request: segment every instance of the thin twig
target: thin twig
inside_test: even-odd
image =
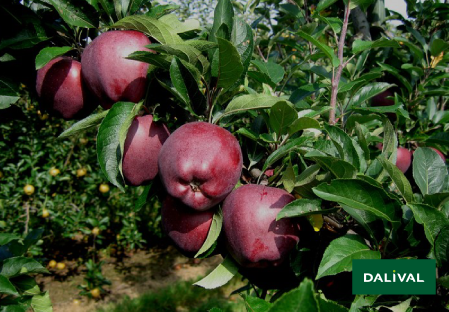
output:
[[[341,77],[344,63],[343,60],[343,55],[345,40],[350,12],[349,5],[350,7],[350,0],[348,0],[347,6],[346,4],[345,9],[345,15],[338,46],[338,53],[339,65],[336,72],[333,70],[331,100],[330,104],[331,108],[329,116],[329,124],[334,125],[336,122],[336,108],[338,89],[339,82]]]

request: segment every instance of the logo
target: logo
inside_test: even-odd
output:
[[[380,260],[373,260],[353,260],[352,283],[352,294],[377,294],[406,295],[436,295],[436,261],[431,259],[421,260],[412,259]]]

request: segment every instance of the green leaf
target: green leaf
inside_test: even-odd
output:
[[[257,297],[247,296],[243,299],[245,299],[245,307],[247,311],[252,312],[266,312],[270,309],[271,305],[269,302],[259,298]]]
[[[8,295],[19,296],[19,294],[14,286],[10,281],[8,278],[1,274],[0,275],[0,294],[4,294]]]
[[[345,205],[342,205],[343,210],[345,211],[365,229],[377,246],[378,244],[378,239],[380,239],[384,236],[385,230],[383,220],[378,217],[374,214],[365,210],[355,209]]]
[[[297,103],[317,92],[321,89],[327,87],[327,85],[325,84],[321,84],[316,83],[312,84],[307,84],[300,87],[294,91],[291,95],[289,99],[292,103]]]
[[[440,207],[449,201],[449,192],[444,192],[442,193],[437,193],[429,195],[424,195],[424,203],[434,207],[438,209],[440,209]]]
[[[98,26],[98,20],[93,14],[89,14],[90,11],[87,3],[82,1],[66,0],[48,0],[54,7],[58,13],[66,23],[72,26],[80,27],[95,28]]]
[[[193,284],[193,285],[201,287],[207,289],[214,289],[220,287],[224,285],[231,280],[238,271],[238,266],[230,256],[226,256],[222,263],[214,269],[211,273],[201,280]]]
[[[447,263],[449,260],[449,225],[441,229],[441,230],[438,234],[435,241],[434,252],[433,252],[435,256],[438,268],[439,267],[440,267]]]
[[[19,85],[3,77],[0,77],[0,109],[4,109],[7,108],[18,101],[20,98],[19,89]]]
[[[414,215],[416,222],[424,226],[425,236],[432,246],[434,246],[436,238],[443,228],[449,226],[449,221],[444,214],[444,213],[432,207],[422,204],[408,204]]]
[[[352,272],[352,260],[357,259],[380,259],[381,255],[379,251],[373,251],[368,247],[360,236],[354,235],[347,235],[333,240],[326,249],[318,269],[316,279],[319,279],[325,276],[334,275],[343,272]]]
[[[128,129],[132,121],[139,111],[142,103],[137,104],[129,102],[117,102],[112,107],[107,114],[100,126],[97,137],[97,154],[101,169],[103,173],[111,183],[115,185],[124,191],[124,182],[121,171],[124,140],[125,140]]]
[[[22,295],[33,295],[40,294],[41,292],[39,286],[35,280],[35,278],[30,276],[24,275],[13,278],[12,280],[11,280],[14,285],[24,294]]]
[[[178,5],[166,4],[168,5],[159,5],[153,6],[149,9],[150,10],[144,14],[148,16],[157,19],[176,10],[180,8],[180,6]]]
[[[297,34],[304,39],[310,42],[325,54],[331,61],[334,68],[338,66],[339,66],[340,62],[336,55],[335,54],[332,48],[324,44],[315,38],[302,31],[298,31]]]
[[[276,217],[276,221],[277,221],[283,218],[301,217],[316,214],[324,214],[332,212],[335,212],[335,209],[321,210],[321,200],[317,199],[308,199],[302,198],[294,201],[288,204],[278,213]]]
[[[318,297],[314,291],[314,285],[311,280],[306,278],[301,283],[298,288],[294,289],[289,292],[282,295],[278,300],[274,302],[272,306],[268,311],[271,312],[301,311],[314,312],[319,312]]]
[[[8,233],[0,233],[0,246],[1,246],[5,245],[12,241],[21,239],[20,238],[20,237],[14,234]]]
[[[330,138],[339,152],[342,159],[352,164],[360,173],[365,173],[367,166],[365,159],[364,153],[362,149],[356,141],[351,138],[351,137],[338,127],[327,125],[324,126]]]
[[[296,119],[293,123],[292,122],[288,128],[288,133],[290,136],[299,131],[306,129],[312,128],[317,129],[321,129],[321,127],[318,121],[312,118],[306,117],[302,117],[298,119]]]
[[[218,87],[223,87],[221,88],[227,89],[235,84],[236,81],[238,81],[244,69],[241,60],[240,56],[236,48],[231,42],[221,38],[217,37],[218,44],[219,46],[218,50],[219,56],[218,79]]]
[[[356,295],[354,300],[352,303],[350,308],[350,312],[358,312],[363,310],[359,308],[368,307],[369,307],[373,305],[379,296],[380,295]]]
[[[151,52],[143,51],[136,51],[127,56],[126,58],[143,62],[168,70],[170,66],[172,57],[167,55],[155,54]]]
[[[248,70],[254,48],[254,35],[251,26],[246,23],[243,19],[239,17],[235,17],[231,35],[231,41],[236,48],[240,56],[243,67],[243,71],[242,74],[236,84],[240,84],[243,80]]]
[[[206,239],[199,251],[196,253],[195,258],[203,254],[211,248],[217,240],[220,234],[222,227],[223,221],[223,217],[221,209],[217,209],[217,210],[214,214],[210,228]]]
[[[338,0],[320,0],[316,8],[316,12],[319,13],[333,4]]]
[[[326,200],[336,202],[342,205],[346,205],[351,208],[363,210],[370,212],[385,220],[392,222],[399,222],[401,217],[397,214],[399,203],[391,199],[388,195],[382,188],[372,185],[365,181],[357,179],[335,179],[329,184],[323,183],[313,189],[313,192],[319,197]]]
[[[303,146],[309,139],[308,137],[300,137],[289,141],[288,143],[284,145],[279,148],[269,156],[268,157],[262,169],[263,172],[274,163],[286,155],[291,152],[299,151]]]
[[[337,18],[328,17],[327,19],[326,17],[319,15],[317,15],[317,18],[327,24],[332,30],[335,34],[341,33],[340,32],[343,25],[343,21],[341,19]]]
[[[136,203],[134,207],[134,211],[136,212],[140,211],[143,206],[145,205],[150,191],[152,187],[153,182],[148,183],[150,184],[145,185],[143,190],[142,192],[137,199]]]
[[[370,153],[366,139],[361,127],[359,123],[356,120],[355,125],[355,130],[358,140],[358,142],[364,153],[365,159],[365,160],[369,161],[370,159]]]
[[[444,191],[445,179],[448,173],[445,163],[437,153],[430,148],[423,148],[419,147],[413,154],[413,176],[417,185],[423,195],[438,193]]]
[[[19,275],[33,273],[49,273],[40,263],[35,260],[31,258],[21,257],[13,257],[3,260],[3,266],[1,269],[0,274],[8,278],[14,277]]]
[[[162,44],[182,44],[183,40],[166,24],[156,19],[149,16],[143,15],[133,15],[125,17],[114,24],[109,28],[121,28],[141,31],[152,37]]]
[[[378,62],[379,67],[384,71],[386,71],[394,76],[400,81],[402,85],[404,85],[409,93],[413,93],[413,89],[409,81],[405,78],[403,74],[398,71],[397,69],[392,66],[388,65],[384,63],[380,63]]]
[[[292,123],[297,119],[297,113],[293,106],[288,104],[287,102],[279,102],[271,107],[270,112],[269,123],[271,128],[273,132],[277,133],[278,137],[282,135],[287,133],[287,130]]]
[[[284,172],[282,176],[282,180],[281,180],[285,189],[288,193],[291,193],[293,190],[295,186],[295,174],[293,166],[292,166],[290,162],[286,169]]]
[[[53,59],[66,53],[69,51],[73,50],[73,48],[68,46],[63,46],[65,47],[49,47],[42,49],[36,57],[36,70],[38,70],[43,67],[49,62]]]
[[[159,21],[163,22],[171,27],[174,32],[178,34],[181,34],[193,31],[197,31],[201,30],[200,24],[198,20],[194,19],[188,19],[183,22],[179,21],[178,17],[174,14],[163,15],[159,20]]]
[[[246,94],[248,95],[243,95],[235,98],[230,102],[226,108],[223,116],[243,112],[248,110],[257,109],[262,109],[269,108],[281,102],[284,102],[288,104],[292,104],[290,102],[282,99],[278,97],[264,94]]]
[[[331,172],[336,178],[355,178],[357,173],[357,169],[350,163],[340,159],[330,156],[324,156],[320,153],[315,151],[311,151],[304,155],[305,158],[311,159],[317,163],[320,167]]]
[[[187,88],[182,75],[180,67],[182,65],[177,57],[173,57],[170,68],[170,75],[171,81],[174,87],[185,104],[191,107],[191,104]]]
[[[267,76],[272,86],[274,86],[282,80],[284,76],[285,72],[283,67],[278,64],[271,61],[265,62],[263,62],[259,60],[252,60],[251,63],[262,73]]]
[[[217,43],[204,40],[197,40],[194,39],[186,41],[185,40],[184,44],[191,46],[199,51],[203,52],[213,48],[218,48],[218,44]]]
[[[390,40],[385,38],[382,38],[377,40],[373,41],[355,40],[352,45],[352,53],[355,54],[359,53],[366,50],[375,48],[384,47],[390,47],[399,48],[400,46],[398,42],[394,40]]]
[[[74,124],[68,129],[67,129],[58,136],[58,139],[61,139],[76,135],[86,130],[101,124],[102,121],[108,113],[108,111],[103,111],[103,112],[95,114],[90,115],[87,117],[79,121]]]
[[[217,42],[217,37],[222,37],[226,39],[230,39],[223,36],[223,32],[219,28],[223,29],[222,25],[225,25],[230,35],[233,25],[233,21],[234,13],[233,6],[230,0],[219,0],[215,8],[214,13],[214,20],[209,39],[210,41]]]
[[[163,45],[157,44],[146,45],[146,47],[154,51],[173,56],[175,56],[196,66],[203,72],[207,71],[209,66],[209,62],[205,59],[201,52],[192,46],[185,44],[165,44]]]
[[[439,55],[443,52],[449,49],[449,43],[442,39],[434,39],[431,44],[430,47],[430,49],[431,55],[435,57]]]
[[[320,309],[320,311],[333,312],[348,312],[348,309],[345,307],[340,305],[336,302],[329,300],[324,299],[320,297],[318,297]]]
[[[383,82],[375,82],[367,85],[363,87],[354,94],[351,101],[351,106],[359,107],[360,106],[365,102],[370,99],[377,95],[394,86],[396,85],[392,84],[391,84]]]
[[[425,141],[427,143],[444,145],[449,147],[449,133],[444,132],[440,132],[433,135]]]
[[[441,277],[437,279],[437,283],[440,285],[441,285],[447,289],[449,289],[449,275],[447,275],[442,277]]]
[[[411,185],[405,176],[399,168],[395,165],[386,159],[383,155],[379,155],[377,158],[392,180],[393,181],[404,198],[406,202],[413,202],[413,193]]]
[[[36,295],[32,297],[31,301],[31,305],[34,311],[35,312],[51,312],[53,311],[52,304],[50,299],[49,292],[47,291],[42,294]]]

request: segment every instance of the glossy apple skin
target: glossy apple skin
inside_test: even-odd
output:
[[[262,268],[279,266],[288,256],[290,252],[294,249],[299,240],[299,225],[290,219],[287,218],[276,221],[276,217],[283,207],[295,199],[292,195],[283,190],[276,188],[253,184],[249,184],[240,187],[232,192],[225,200],[223,206],[223,225],[228,251],[241,266],[251,268]]]
[[[138,51],[151,51],[144,46],[151,43],[147,36],[140,32],[131,30],[118,30],[103,33],[92,41],[84,50],[81,61],[82,67],[82,76],[87,85],[95,96],[100,100],[100,104],[103,108],[108,109],[117,101],[124,101],[139,102],[143,97],[145,93],[146,83],[146,77],[149,64],[133,60],[125,59],[132,53]]]
[[[159,173],[163,184],[169,194],[195,210],[202,211],[209,209],[223,200],[232,190],[240,178],[242,167],[242,153],[237,139],[228,131],[218,126],[204,122],[193,122],[185,124],[172,133],[162,147],[159,156]]]
[[[396,166],[404,173],[408,170],[410,166],[412,161],[412,156],[411,158],[412,153],[407,149],[403,147],[398,147],[397,149],[397,153]],[[383,146],[382,142],[375,145],[380,150],[382,150]]]
[[[124,146],[124,151],[122,163],[122,168],[124,177],[128,185],[137,186],[145,184],[149,182],[155,178],[158,172],[158,156],[161,148],[165,141],[170,135],[166,126],[160,123],[154,122],[152,115],[137,116],[133,121],[128,131]]]
[[[68,57],[57,57],[38,70],[36,82],[36,90],[41,103],[50,114],[61,117],[68,120],[85,117],[94,110],[98,104],[94,104],[84,87],[81,77],[81,63]]]
[[[171,196],[167,196],[163,202],[161,213],[161,222],[164,233],[171,239],[179,251],[188,257],[192,257],[200,250],[206,239],[211,225],[214,213],[213,210],[209,210],[200,212],[193,210]]]

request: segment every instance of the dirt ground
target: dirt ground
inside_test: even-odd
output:
[[[183,256],[173,247],[162,249],[153,249],[146,251],[138,251],[124,258],[122,262],[117,262],[117,258],[104,258],[103,275],[112,282],[111,286],[104,287],[110,292],[102,301],[95,301],[78,295],[79,291],[77,285],[83,284],[83,272],[85,268],[74,263],[67,263],[64,271],[54,270],[52,276],[38,276],[38,282],[44,290],[48,290],[53,304],[54,312],[88,312],[112,302],[118,301],[126,295],[133,298],[147,292],[161,288],[180,280],[196,280],[205,275],[216,267],[222,260],[221,256],[216,256],[206,259],[190,259]],[[82,302],[77,306],[73,299],[78,299]]]

